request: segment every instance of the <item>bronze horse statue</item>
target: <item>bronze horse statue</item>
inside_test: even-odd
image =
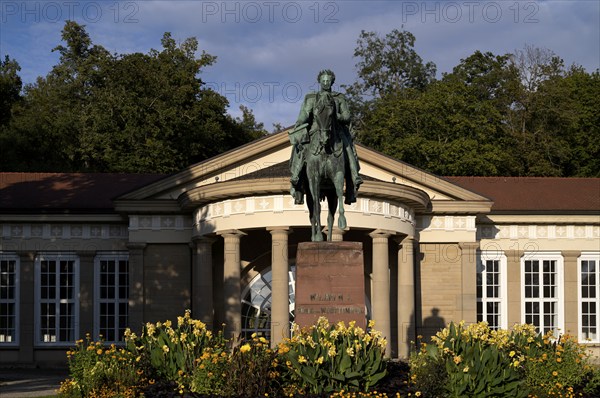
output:
[[[328,204],[328,214],[327,218],[328,234],[327,240],[331,242],[335,214],[338,210],[338,228],[345,229],[347,225],[344,208],[344,181],[346,173],[346,156],[342,140],[334,130],[325,128],[316,130],[309,134],[310,140],[302,149],[305,165],[301,175],[301,183],[304,189],[311,225],[311,241],[323,241],[321,221],[321,201],[326,199]],[[301,129],[307,126],[300,126]]]
[[[296,204],[304,203],[304,193],[309,211],[312,232],[311,241],[322,241],[320,214],[321,210],[321,200],[327,199],[329,209],[327,221],[328,229],[328,240],[332,241],[333,224],[336,211],[338,211],[338,226],[344,230],[347,225],[344,209],[344,203],[350,204],[356,201],[356,193],[362,181],[358,173],[360,168],[352,140],[349,108],[344,96],[330,89],[336,77],[331,70],[324,70],[319,73],[317,79],[322,89],[317,93],[309,93],[305,98],[295,127],[288,135],[293,146],[292,155],[290,159],[291,183],[291,192]],[[346,191],[344,194],[344,184],[346,184]]]

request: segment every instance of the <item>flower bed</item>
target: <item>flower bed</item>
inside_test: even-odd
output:
[[[63,383],[59,392],[60,397],[163,397],[182,396],[191,397],[214,396],[321,396],[352,397],[356,396],[493,397],[600,396],[600,371],[590,365],[584,348],[566,335],[557,340],[548,335],[540,337],[530,325],[517,326],[512,331],[492,331],[483,323],[471,325],[453,324],[436,335],[430,344],[422,343],[408,363],[383,360],[386,341],[371,323],[368,331],[345,323],[331,324],[323,317],[313,327],[301,330],[295,326],[291,337],[272,350],[266,338],[254,335],[249,340],[227,341],[221,333],[212,333],[201,321],[191,319],[189,311],[173,325],[170,321],[146,324],[140,337],[127,331],[125,347],[109,346],[89,339],[77,341],[75,348],[69,351],[70,378]]]

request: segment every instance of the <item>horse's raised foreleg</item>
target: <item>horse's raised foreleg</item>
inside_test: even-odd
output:
[[[347,222],[345,217],[344,200],[344,194],[343,190],[344,184],[344,174],[341,172],[337,172],[334,179],[334,183],[338,204],[339,213],[338,218],[338,227],[341,229],[345,229],[347,226]]]
[[[329,190],[327,193],[328,211],[327,223],[328,225],[328,241],[332,241],[333,224],[336,210],[338,204],[336,195],[336,191]]]
[[[320,218],[321,207],[320,200],[320,193],[319,180],[314,174],[309,176],[309,186],[311,193],[313,203],[312,210],[311,219],[310,217],[312,232],[311,241],[323,241]]]

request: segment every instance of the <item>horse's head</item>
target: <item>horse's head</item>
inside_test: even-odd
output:
[[[336,114],[335,103],[332,96],[328,93],[322,93],[319,97],[315,105],[313,114],[318,133],[318,142],[320,147],[332,147],[332,136],[334,128],[334,119]]]

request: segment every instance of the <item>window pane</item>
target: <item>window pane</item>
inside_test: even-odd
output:
[[[114,258],[100,260],[99,298],[100,302],[98,318],[99,332],[106,341],[118,341],[123,339],[124,331],[128,324],[127,319],[127,311],[129,295],[128,260]]]

